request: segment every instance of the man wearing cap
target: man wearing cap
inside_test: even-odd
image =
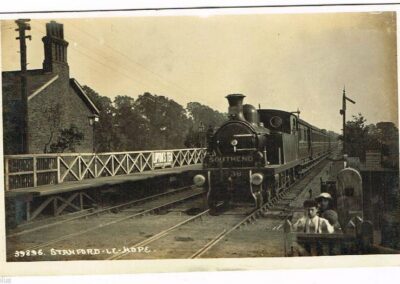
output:
[[[305,200],[303,204],[305,211],[305,215],[296,222],[293,226],[293,230],[300,232],[309,233],[333,233],[334,229],[332,225],[327,220],[323,218],[318,216],[318,203],[314,200]]]

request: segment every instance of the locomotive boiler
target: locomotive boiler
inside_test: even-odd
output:
[[[209,140],[207,153],[203,161],[203,171],[194,177],[195,185],[204,187],[207,191],[207,200],[210,210],[215,211],[219,205],[227,206],[232,203],[253,203],[256,208],[260,207],[301,176],[315,163],[319,161],[330,152],[330,139],[326,132],[319,129],[300,119],[295,113],[270,109],[257,109],[253,106],[248,104],[243,105],[244,94],[231,94],[226,97],[229,103],[228,115],[229,119],[221,125]]]

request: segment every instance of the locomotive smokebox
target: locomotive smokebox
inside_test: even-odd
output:
[[[228,114],[230,119],[235,120],[245,120],[243,113],[243,100],[245,96],[241,94],[231,94],[225,97],[228,99],[229,105]]]

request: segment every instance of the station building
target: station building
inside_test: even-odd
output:
[[[63,25],[52,21],[46,24],[46,35],[42,39],[44,46],[44,54],[43,69],[27,70],[27,111],[28,115],[27,122],[27,152],[33,154],[51,152],[51,146],[60,139],[61,130],[73,128],[80,133],[82,138],[75,148],[75,152],[85,153],[93,151],[93,118],[98,117],[99,111],[84,91],[76,79],[70,77],[69,67],[67,59],[67,51],[68,43],[64,38]],[[22,152],[22,139],[21,123],[25,118],[21,111],[21,70],[2,72],[3,110],[3,137],[5,154],[18,154]]]

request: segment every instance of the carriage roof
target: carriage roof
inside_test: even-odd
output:
[[[281,110],[273,109],[259,109],[258,111],[262,116],[262,113],[274,113],[279,116],[289,121],[290,117],[295,117],[297,121],[297,123],[304,125],[307,127],[311,128],[312,130],[317,131],[322,133],[326,133],[326,131],[322,130],[299,118],[298,117],[298,116],[293,113]]]

